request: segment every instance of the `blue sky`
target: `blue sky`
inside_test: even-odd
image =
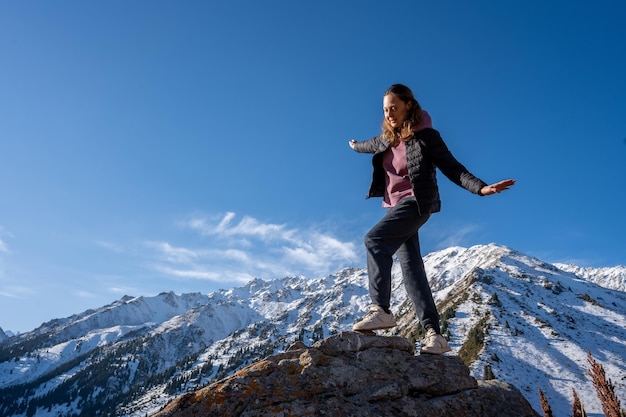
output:
[[[370,156],[351,151],[348,139],[366,140],[380,132],[383,92],[394,82],[410,86],[457,158],[487,183],[513,177],[518,181],[511,191],[482,199],[439,177],[443,208],[420,231],[423,255],[453,245],[502,244],[550,262],[573,262],[585,267],[626,264],[626,222],[623,212],[626,190],[626,4],[621,1],[430,2],[422,1],[266,1],[1,2],[0,7],[0,328],[27,332],[45,321],[101,306],[128,294],[149,296],[165,291],[205,293],[242,284],[253,277],[269,279],[291,274],[320,277],[346,266],[365,267],[363,236],[384,213],[379,200],[364,200],[371,176]]]

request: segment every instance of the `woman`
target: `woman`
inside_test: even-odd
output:
[[[395,327],[396,321],[390,310],[391,272],[394,253],[401,266],[405,288],[415,308],[416,316],[427,332],[421,347],[421,353],[441,354],[451,350],[447,342],[440,332],[439,317],[427,279],[420,251],[418,232],[433,213],[440,211],[441,204],[436,179],[436,168],[440,169],[451,181],[471,192],[483,196],[495,194],[511,187],[516,181],[510,179],[489,185],[473,175],[451,154],[438,132],[432,128],[430,117],[419,105],[409,88],[401,84],[394,84],[384,93],[383,102],[384,117],[381,135],[363,142],[349,141],[349,146],[357,152],[373,154],[373,179],[367,197],[383,197],[383,207],[387,207],[387,213],[368,233],[365,238],[370,297],[372,302],[369,313],[352,327],[356,331],[369,331]]]

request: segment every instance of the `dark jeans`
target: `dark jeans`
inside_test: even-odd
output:
[[[367,263],[369,279],[369,291],[372,302],[386,309],[390,308],[391,282],[391,271],[393,263],[393,255],[396,254],[402,270],[404,284],[408,295],[414,305],[416,316],[424,328],[432,328],[440,333],[439,317],[427,279],[420,250],[418,230],[429,219],[430,215],[420,215],[415,197],[406,197],[401,200],[393,207],[388,209],[386,215],[365,235],[365,245],[367,253]]]

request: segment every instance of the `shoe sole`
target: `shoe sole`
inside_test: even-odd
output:
[[[451,348],[447,348],[447,349],[440,350],[434,351],[435,350],[430,351],[426,350],[420,350],[420,354],[436,355],[440,355],[444,353],[452,351],[451,350]]]
[[[369,331],[380,330],[389,329],[397,326],[397,324],[392,324],[394,325],[390,325],[378,327],[357,328],[353,327],[352,331],[358,331],[356,332],[365,331]]]
[[[354,331],[361,334],[366,335],[376,335],[376,334],[374,330],[352,330]]]

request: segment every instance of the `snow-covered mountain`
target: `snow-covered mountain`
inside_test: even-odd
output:
[[[626,292],[626,281],[624,278],[626,275],[626,266],[620,266],[601,268],[580,267],[572,264],[564,264],[556,263],[555,266],[564,271],[572,273],[580,277],[604,287],[621,291]]]
[[[269,354],[284,350],[297,339],[307,344],[347,329],[368,309],[367,271],[352,267],[318,280],[295,275],[270,281],[254,280],[242,287],[218,291],[207,295],[163,293],[153,297],[125,297],[104,307],[43,324],[33,331],[0,340],[0,416],[35,416],[109,415],[142,416],[159,409],[178,394],[199,388]],[[624,267],[593,269],[550,264],[496,244],[466,248],[454,247],[425,256],[425,264],[454,354],[461,356],[478,380],[488,374],[517,386],[536,409],[540,410],[537,388],[545,392],[556,417],[569,415],[573,387],[578,393],[590,417],[603,415],[587,372],[587,350],[601,363],[614,384],[619,399],[626,399],[626,275]],[[419,341],[419,331],[402,285],[400,270],[394,267],[393,309],[400,325],[386,332]]]

